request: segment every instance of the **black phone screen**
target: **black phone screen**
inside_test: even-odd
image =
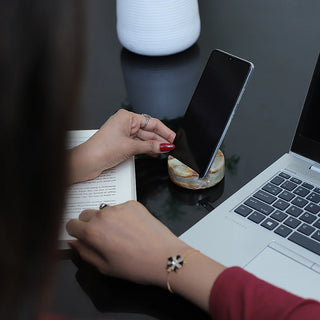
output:
[[[225,134],[233,115],[253,66],[250,62],[244,60],[219,50],[214,50],[211,54],[187,109],[182,121],[182,125],[178,130],[174,143],[176,147],[170,154],[197,172],[198,172],[200,177],[204,177],[208,172]]]

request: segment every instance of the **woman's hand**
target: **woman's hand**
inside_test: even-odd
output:
[[[101,210],[86,210],[81,213],[78,220],[76,219],[70,220],[67,225],[67,229],[70,234],[79,240],[71,242],[71,246],[77,250],[82,258],[97,267],[101,273],[127,279],[142,284],[151,284],[166,287],[167,272],[165,268],[168,257],[179,253],[183,253],[187,251],[189,247],[179,239],[165,226],[148,212],[148,210],[141,204],[135,201],[130,201],[123,204],[105,208]]]
[[[174,149],[173,141],[175,137],[175,133],[167,127],[159,120],[151,117],[147,123],[145,116],[121,109],[104,123],[97,133],[92,136],[88,141],[71,150],[71,175],[70,179],[72,183],[93,179],[100,175],[102,171],[113,167],[134,155],[144,153],[154,156]]]
[[[95,266],[102,274],[123,278],[141,284],[155,285],[165,288],[168,281],[173,292],[183,296],[208,312],[210,291],[215,280],[224,269],[223,266],[199,252],[192,251],[191,247],[178,238],[165,226],[161,222],[151,215],[143,205],[135,201],[130,201],[123,204],[98,210],[84,210],[77,219],[70,220],[67,225],[68,233],[78,239],[70,242],[70,246],[76,250],[82,258]],[[177,273],[173,271],[168,274],[166,266],[169,257],[179,255],[183,256],[189,252],[193,253],[187,256],[182,268]]]

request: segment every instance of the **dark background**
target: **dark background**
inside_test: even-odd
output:
[[[90,0],[87,6],[87,32],[86,63],[80,108],[75,129],[95,129],[100,127],[120,106],[139,113],[147,113],[162,120],[175,130],[190,99],[211,51],[216,47],[253,62],[255,69],[222,145],[226,160],[225,179],[215,187],[204,191],[192,191],[179,188],[169,182],[165,157],[151,159],[143,156],[136,159],[137,188],[138,199],[157,217],[167,225],[178,235],[182,233],[275,160],[289,150],[319,52],[320,36],[320,1],[282,0],[255,1],[249,0],[199,0],[201,24],[201,33],[196,45],[184,52],[173,56],[157,58],[138,56],[123,49],[117,38],[116,29],[116,1]],[[51,311],[71,317],[89,319],[206,319],[207,315],[180,298],[161,289],[140,286],[102,276],[76,256],[67,254],[59,260],[54,286],[54,293]]]

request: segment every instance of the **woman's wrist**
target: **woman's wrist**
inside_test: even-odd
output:
[[[212,287],[216,279],[225,268],[225,267],[201,253],[200,251],[190,248],[185,250],[187,251],[181,253],[177,252],[181,257],[183,264],[177,272],[172,271],[167,274],[167,286],[168,290],[180,295],[194,303],[207,312],[209,311],[209,298]]]
[[[70,168],[69,173],[70,171],[69,178],[70,184],[76,183],[93,179],[97,177],[101,172],[98,166],[99,162],[99,155],[95,152],[91,152],[87,142],[86,142],[74,148],[69,151],[69,162]]]
[[[172,256],[169,257],[167,263],[167,282],[166,280],[167,289],[172,293],[174,293],[171,287],[170,282],[170,276],[174,274],[174,273],[178,273],[185,265],[187,263],[186,259],[191,255],[193,254],[200,253],[200,251],[193,248],[189,248],[184,254],[179,254]]]

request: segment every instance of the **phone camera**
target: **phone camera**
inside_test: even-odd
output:
[[[231,57],[229,57],[228,60],[231,61],[234,59]]]

